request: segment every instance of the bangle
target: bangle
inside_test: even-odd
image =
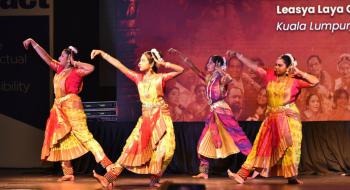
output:
[[[107,57],[111,56],[107,53],[105,52],[103,53],[103,57],[107,58]]]
[[[237,53],[234,55],[239,59],[241,59],[243,56],[243,54],[241,53],[237,55]]]
[[[187,57],[185,57],[184,60],[184,62],[188,62],[189,58]]]
[[[164,67],[167,68],[168,68],[168,64],[170,63],[166,62],[165,61]]]
[[[40,45],[38,44],[36,44],[32,47],[35,49]]]
[[[307,75],[309,75],[305,72],[303,72],[302,77],[302,78],[306,78]]]

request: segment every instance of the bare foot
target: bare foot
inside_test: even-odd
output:
[[[113,183],[109,183],[107,188],[108,190],[112,190],[113,188]]]
[[[248,180],[256,178],[260,173],[256,171],[254,171],[252,176],[251,176],[247,178]]]
[[[67,181],[74,181],[74,175],[65,175],[61,177],[56,181],[60,182]]]
[[[288,184],[303,184],[303,182],[302,181],[297,179],[298,178],[290,178],[292,179],[288,179]]]
[[[161,186],[162,185],[158,182],[154,183],[150,183],[149,186],[152,187],[157,187],[157,188]]]
[[[208,174],[204,173],[200,173],[197,175],[191,177],[195,178],[199,178],[208,179]]]
[[[241,184],[243,184],[245,180],[240,176],[238,174],[234,173],[229,170],[227,170],[227,175],[228,173],[229,178],[233,179],[236,183]]]
[[[93,175],[103,187],[109,189],[113,189],[113,183],[109,183],[107,179],[103,176],[100,175],[95,172],[95,170],[93,170]]]

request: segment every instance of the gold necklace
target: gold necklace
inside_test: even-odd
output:
[[[280,76],[282,77],[277,77],[277,82],[285,82],[286,81],[288,77],[286,76]]]
[[[149,92],[151,85],[152,84],[151,81],[153,78],[154,77],[146,77],[148,78],[144,78],[143,81],[143,88],[145,95],[146,98],[149,98],[150,97]],[[148,85],[145,84],[149,83],[148,84]]]

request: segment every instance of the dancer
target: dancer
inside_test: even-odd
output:
[[[150,186],[160,187],[159,180],[168,165],[172,159],[175,147],[175,138],[172,121],[168,105],[164,100],[164,92],[166,82],[182,73],[184,69],[180,66],[164,61],[159,52],[155,49],[143,53],[138,64],[141,73],[132,71],[126,67],[118,60],[101,50],[94,50],[90,53],[92,59],[99,55],[108,62],[114,66],[124,74],[136,84],[142,105],[142,115],[137,122],[136,126],[127,140],[121,155],[114,165],[117,166],[103,176],[101,176],[95,173],[95,177],[100,181],[103,186],[109,188],[114,187],[112,183],[122,171],[124,168],[135,173],[142,174],[151,174]],[[174,71],[166,73],[157,73],[157,68],[160,66]]]
[[[279,56],[273,70],[265,70],[258,67],[240,53],[236,53],[232,51],[227,51],[228,56],[236,56],[246,65],[250,68],[256,71],[265,78],[265,82],[267,87],[267,96],[268,100],[266,113],[266,117],[261,126],[254,142],[252,150],[246,160],[237,174],[233,173],[228,169],[228,175],[238,183],[244,183],[251,171],[254,170],[258,171],[260,175],[265,177],[272,176],[282,176],[288,179],[288,183],[293,184],[300,184],[303,182],[297,179],[301,145],[302,133],[300,114],[295,102],[302,88],[311,87],[316,85],[320,82],[316,77],[301,71],[296,67],[297,63],[291,54],[286,54]]]
[[[208,179],[209,162],[208,158],[217,159],[226,157],[241,151],[245,156],[251,151],[251,143],[235,119],[232,111],[229,105],[224,100],[227,95],[227,85],[232,80],[229,74],[225,73],[226,67],[226,61],[224,57],[216,55],[210,56],[206,68],[207,74],[205,74],[198,69],[184,54],[175,49],[171,49],[171,52],[180,56],[183,60],[206,84],[206,94],[209,106],[210,106],[210,113],[206,120],[204,128],[201,135],[197,146],[197,150],[200,161],[199,174],[192,177]]]
[[[74,60],[74,54],[78,53],[77,49],[71,46],[63,50],[59,58],[59,61],[54,60],[41,46],[32,39],[28,38],[22,43],[27,50],[31,45],[37,53],[56,73],[53,80],[54,86],[55,101],[50,113],[46,126],[44,143],[42,148],[41,159],[47,161],[55,162],[60,160],[64,176],[57,181],[74,181],[73,168],[70,161],[79,157],[90,151],[92,152],[95,158],[96,162],[100,164],[109,171],[112,167],[112,162],[108,159],[100,145],[93,137],[87,127],[86,118],[80,97],[78,95],[82,88],[83,78],[94,71],[94,66],[89,64]]]

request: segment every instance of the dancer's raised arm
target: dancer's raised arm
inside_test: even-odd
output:
[[[93,72],[94,70],[94,66],[88,63],[86,63],[79,61],[74,60],[73,56],[70,56],[70,63],[76,68],[76,72],[81,76],[85,76]]]
[[[192,61],[181,52],[173,48],[170,48],[168,51],[169,53],[178,55],[186,65],[190,67],[190,69],[196,73],[198,77],[199,77],[203,80],[205,81],[205,74],[199,69],[198,68],[198,67],[193,64]]]
[[[319,79],[317,77],[307,73],[308,72],[304,72],[300,70],[296,67],[293,67],[290,72],[291,72],[292,77],[296,76],[296,77],[300,78],[304,81],[311,85],[311,86],[315,86],[319,83]]]
[[[37,53],[43,60],[46,63],[54,70],[57,71],[59,65],[58,61],[54,60],[40,45],[31,38],[29,38],[23,41],[23,45],[26,50],[28,50],[29,46],[32,46]]]
[[[163,74],[163,77],[165,81],[166,81],[175,77],[182,73],[183,73],[184,69],[184,68],[180,66],[173,63],[161,61],[157,62],[158,66],[163,66],[165,68],[173,70],[174,71]]]
[[[244,65],[245,65],[251,69],[259,74],[260,76],[265,77],[267,73],[264,69],[260,67],[251,60],[247,58],[241,53],[240,53],[230,50],[229,49],[226,53],[227,58],[230,59],[234,57],[235,57],[241,61],[242,61]]]
[[[94,59],[97,55],[101,55],[101,57],[115,67],[119,70],[129,78],[132,80],[135,80],[137,76],[137,73],[131,70],[124,65],[117,59],[111,56],[107,53],[101,50],[92,50],[91,55],[91,59]]]

